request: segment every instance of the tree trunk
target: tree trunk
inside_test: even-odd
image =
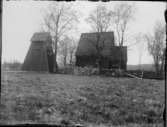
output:
[[[165,63],[165,49],[164,49],[162,58],[161,65],[161,70],[160,68],[161,73],[163,73],[165,69],[165,65],[164,67]]]
[[[72,64],[72,51],[70,54],[70,64]]]
[[[157,75],[158,75],[160,71],[159,70],[160,66],[159,68],[159,63],[157,61],[155,64],[155,68]]]
[[[54,62],[54,72],[58,72],[58,68],[57,59],[57,42],[58,40],[56,36],[55,38],[55,52],[54,56],[55,54],[54,59],[55,57]]]
[[[97,65],[99,73],[100,75],[102,72],[101,59],[101,56],[99,54],[97,60]]]
[[[121,42],[120,46],[123,46],[124,41],[123,43],[124,40],[123,37],[123,34],[121,38]]]
[[[64,57],[64,68],[66,65],[66,54]]]
[[[99,74],[102,74],[102,71],[101,60],[99,62]]]

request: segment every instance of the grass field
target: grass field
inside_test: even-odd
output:
[[[13,72],[2,72],[1,85],[1,92],[0,118],[1,124],[31,123],[42,123],[59,124],[63,120],[67,121],[71,123],[78,123],[83,124],[90,127],[108,127],[106,126],[115,127],[115,126],[122,127],[162,127],[162,114],[164,106],[164,81],[152,80],[144,79],[142,80],[130,78],[117,78],[97,76],[82,76],[68,75],[52,74]]]

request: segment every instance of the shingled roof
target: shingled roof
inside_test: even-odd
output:
[[[97,33],[82,33],[80,39],[79,44],[78,42],[78,47],[76,52],[76,56],[82,56],[86,55],[87,56],[91,55],[95,55],[97,51],[96,50],[95,45],[91,43],[97,43],[96,38],[97,40]],[[104,45],[105,45],[102,52],[104,52],[104,54],[109,55],[110,47],[115,46],[114,41],[114,32],[104,32],[100,33],[101,36],[100,42],[101,44],[103,40],[104,41]]]
[[[49,40],[50,41],[51,40],[51,36],[49,32],[38,32],[34,33],[34,34],[31,39],[32,42],[40,41],[41,43],[41,41],[44,42]]]

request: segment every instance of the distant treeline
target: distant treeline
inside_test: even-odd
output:
[[[22,65],[22,63],[18,61],[15,61],[11,62],[3,62],[2,66],[0,67],[2,67],[1,70],[10,71],[16,70],[20,70]]]

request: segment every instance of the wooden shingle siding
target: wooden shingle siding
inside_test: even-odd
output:
[[[50,71],[48,61],[49,61],[47,57],[47,50],[48,50],[53,54],[54,54],[53,51],[51,44],[52,44],[51,39],[50,40],[49,42],[49,38],[50,38],[52,37],[47,37],[49,36],[48,33],[39,33],[35,33],[32,38],[31,41],[32,41],[29,49],[24,61],[22,68],[22,70],[29,71],[45,71],[49,72]],[[37,35],[39,34],[39,36]],[[53,60],[52,62],[54,62]],[[37,41],[38,40],[40,41]]]
[[[107,69],[114,68],[120,68],[126,70],[127,62],[127,47],[125,46],[116,46],[114,40],[114,32],[102,32],[104,33],[99,33],[101,34],[100,37],[99,45],[103,45],[102,44],[104,41],[104,45],[101,52],[100,51],[101,57],[101,64],[102,68],[109,68]],[[97,41],[96,37],[97,33],[83,33],[80,38],[76,53],[76,66],[83,66],[81,67],[87,66],[91,66],[95,67],[97,66],[96,64],[98,56],[97,55],[97,50],[95,46],[96,46]]]

